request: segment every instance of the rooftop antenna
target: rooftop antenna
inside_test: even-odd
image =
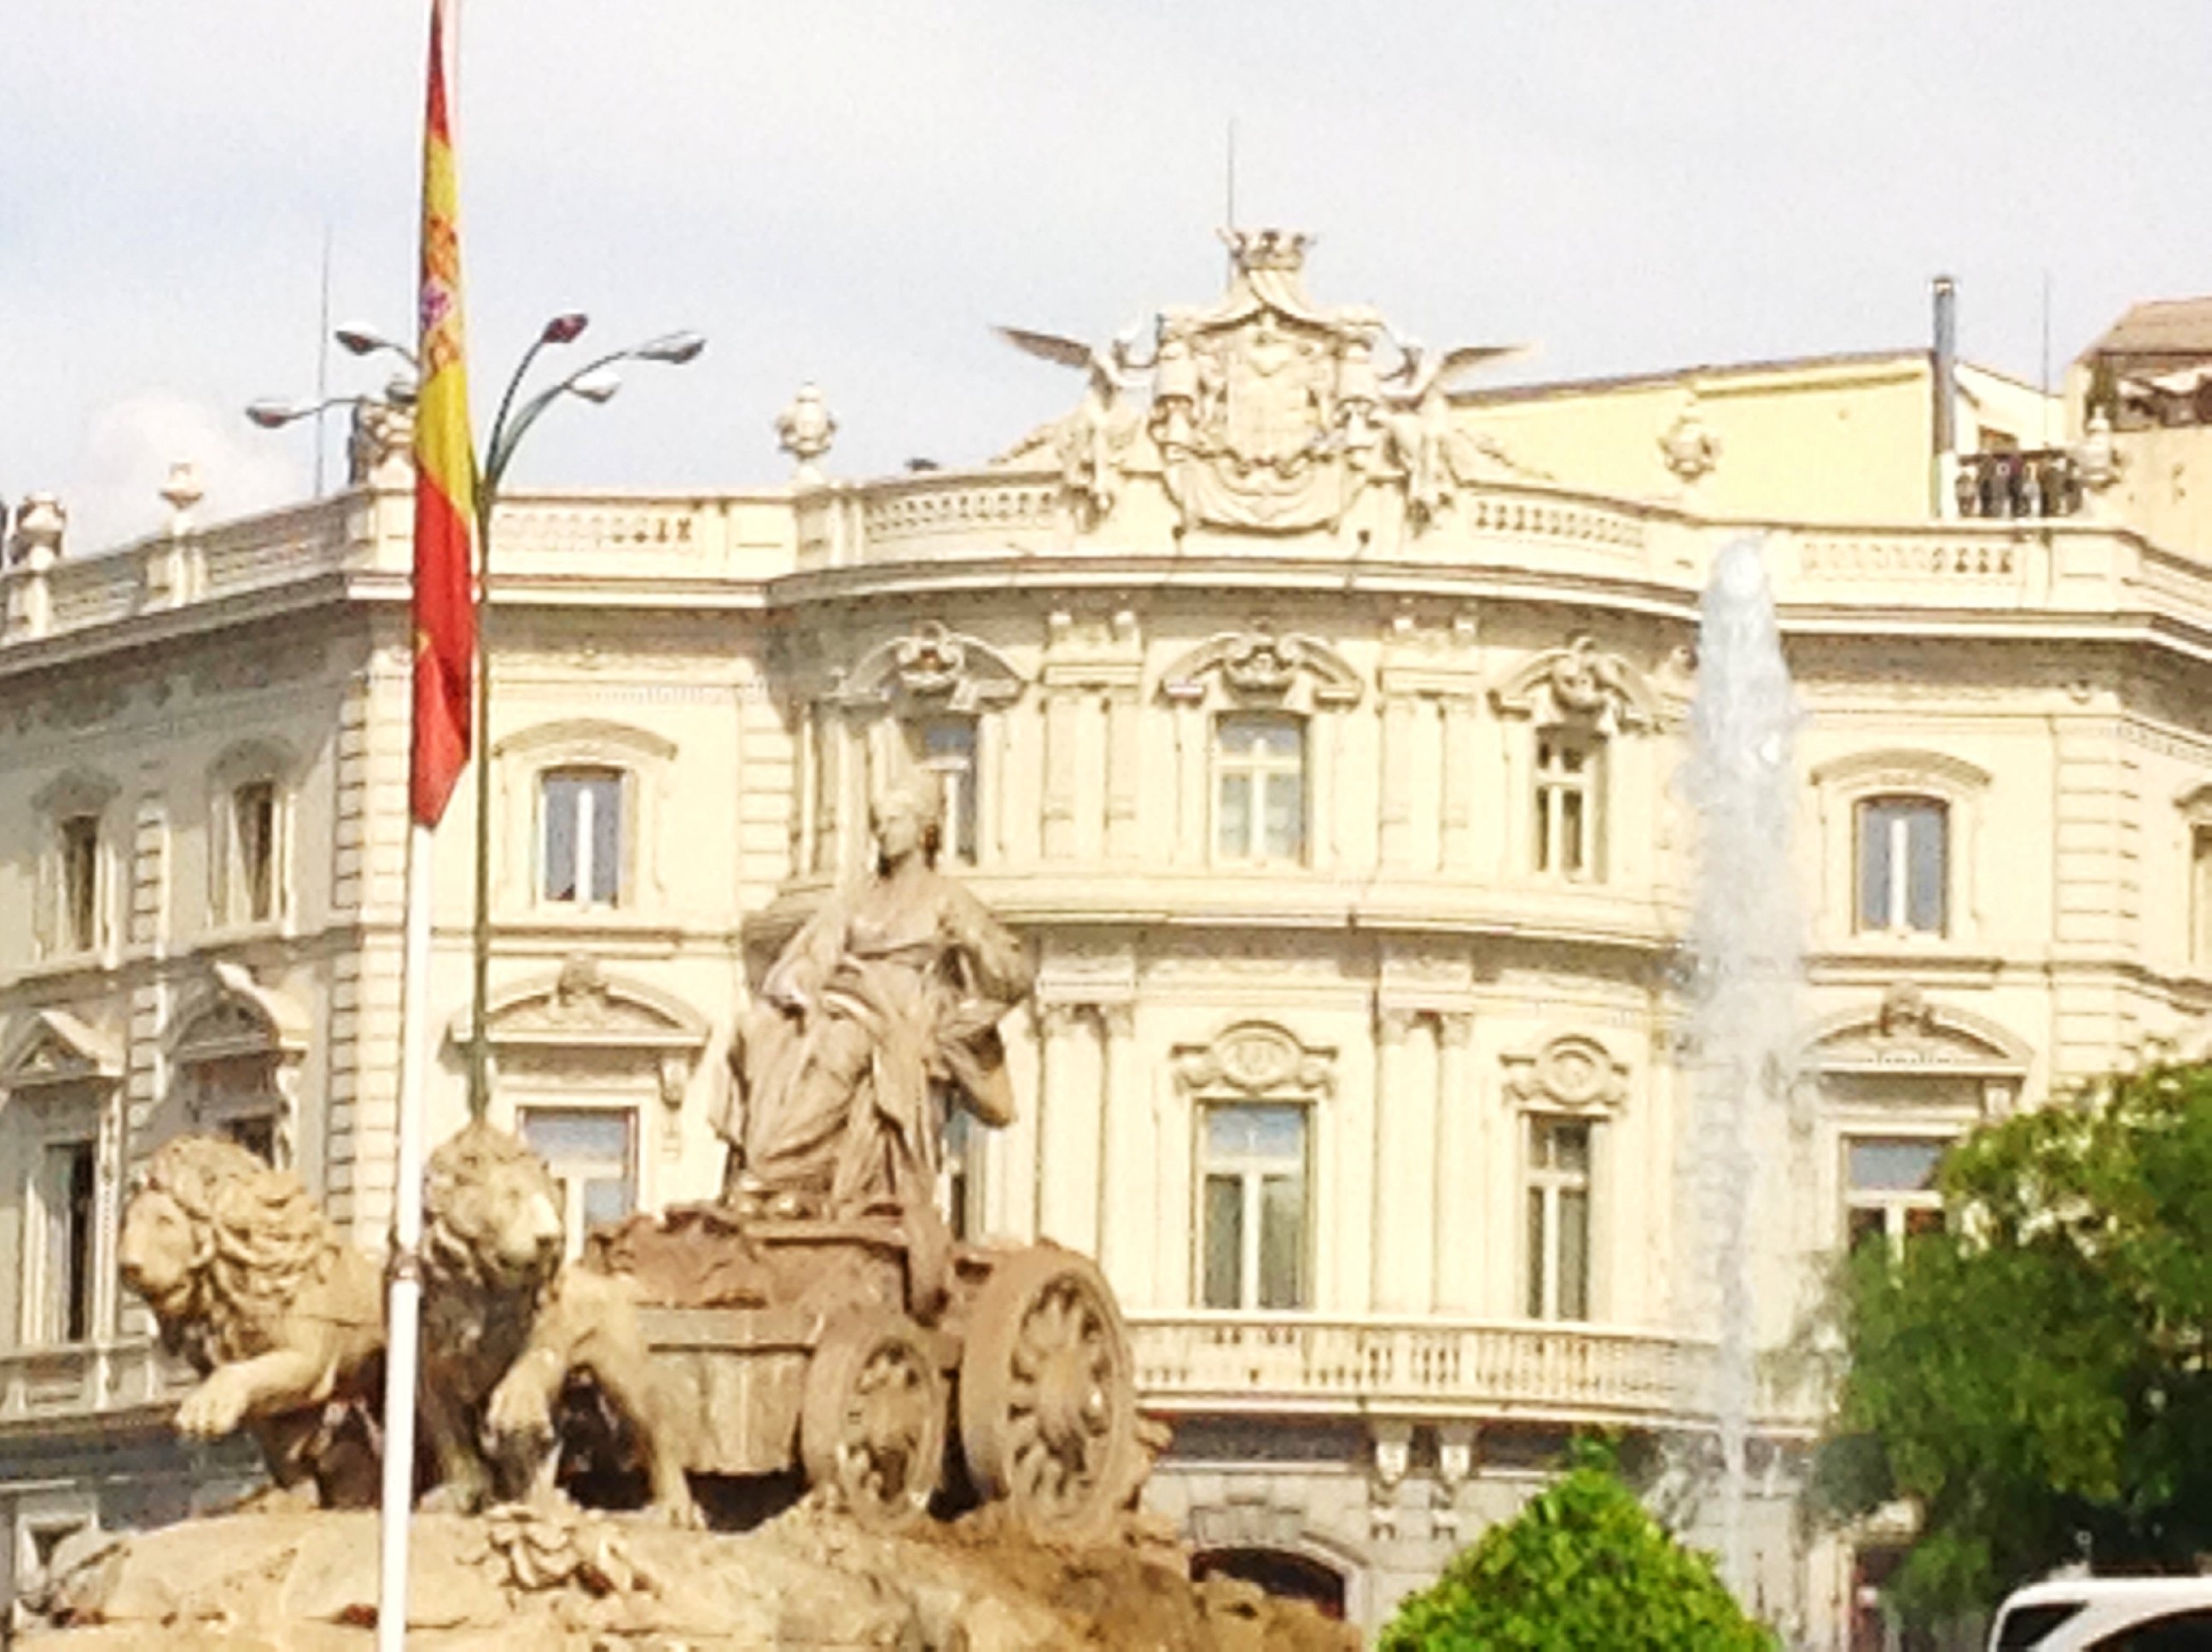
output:
[[[315,396],[318,406],[314,422],[313,494],[318,500],[324,495],[325,479],[325,422],[327,416],[329,349],[331,333],[330,299],[332,234],[327,220],[323,227],[321,247]]]
[[[1229,259],[1229,273],[1233,277],[1236,269],[1235,237],[1237,224],[1236,187],[1237,184],[1237,120],[1232,115],[1227,122],[1225,166],[1225,227],[1230,245]]]
[[[2042,299],[2039,388],[2042,393],[2041,416],[2043,426],[2041,446],[2051,446],[2051,316],[2052,280],[2050,268],[2046,265],[2042,271]]]

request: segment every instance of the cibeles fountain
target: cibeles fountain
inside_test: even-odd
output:
[[[1687,1408],[1712,1418],[1718,1466],[1700,1475],[1698,1522],[1718,1550],[1723,1576],[1747,1607],[1760,1606],[1747,1509],[1750,1441],[1759,1384],[1759,1346],[1792,1304],[1760,1300],[1760,1260],[1793,1227],[1783,1206],[1802,1140],[1790,1113],[1799,1092],[1792,1069],[1803,971],[1803,921],[1790,839],[1798,793],[1791,751],[1799,712],[1783,650],[1761,539],[1747,536],[1727,544],[1715,557],[1701,603],[1697,689],[1691,705],[1691,750],[1679,785],[1695,822],[1695,879],[1689,936],[1691,1011],[1685,1056],[1691,1118],[1681,1166],[1680,1300],[1685,1332],[1713,1347],[1713,1359],[1684,1397]]]
[[[723,1196],[598,1227],[579,1260],[565,1261],[551,1175],[517,1139],[478,1120],[440,1146],[427,1165],[420,1438],[405,1639],[416,1649],[902,1649],[903,1652],[1042,1652],[1073,1645],[1339,1652],[1357,1643],[1348,1628],[1228,1578],[1194,1581],[1172,1533],[1134,1511],[1163,1432],[1137,1413],[1133,1364],[1115,1296],[1091,1259],[1055,1245],[957,1242],[933,1204],[948,1108],[1003,1126],[1017,1108],[997,1027],[1032,983],[1024,944],[934,862],[943,807],[932,774],[888,780],[871,811],[878,852],[869,874],[826,900],[784,950],[739,1020]],[[194,1439],[249,1430],[263,1448],[271,1487],[234,1512],[88,1544],[56,1558],[27,1648],[366,1649],[374,1631],[384,1314],[374,1261],[349,1246],[297,1180],[226,1139],[186,1134],[158,1147],[126,1211],[120,1264],[171,1348],[200,1374],[175,1420]]]

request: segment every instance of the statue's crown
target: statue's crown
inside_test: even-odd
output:
[[[1231,229],[1223,233],[1239,270],[1300,270],[1306,251],[1315,238],[1307,233],[1273,228]]]

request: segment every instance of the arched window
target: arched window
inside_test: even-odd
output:
[[[616,910],[651,910],[665,900],[659,828],[677,754],[674,744],[647,731],[597,720],[573,720],[526,728],[501,741],[493,750],[500,787],[495,897],[499,904],[534,906],[541,914],[602,914]]]
[[[112,937],[118,858],[112,816],[119,788],[106,777],[83,771],[71,771],[58,777],[33,799],[41,839],[35,888],[33,932],[40,957],[54,959],[87,957],[106,951]]]
[[[1973,846],[1990,776],[1974,765],[1936,751],[1888,750],[1852,754],[1820,765],[1811,772],[1821,810],[1821,926],[1832,935],[1864,938],[1875,944],[1974,940],[1979,932]]]
[[[230,747],[208,773],[210,920],[217,927],[275,923],[288,914],[290,903],[289,871],[292,808],[291,756],[286,749],[269,740],[252,740]]]

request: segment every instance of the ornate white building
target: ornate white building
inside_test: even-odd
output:
[[[1803,708],[1798,901],[1808,915],[1802,1078],[1758,1211],[1762,1345],[1783,1340],[1840,1245],[1927,1219],[1933,1157],[1958,1133],[2184,1032],[2212,1001],[2212,569],[2119,522],[2109,430],[2069,451],[2015,451],[2068,406],[1923,349],[1476,393],[1371,313],[1309,296],[1299,237],[1243,235],[1228,295],[1105,351],[1018,336],[1089,375],[1077,409],[986,467],[849,483],[822,474],[832,426],[817,395],[786,418],[793,483],[710,497],[562,494],[501,502],[491,627],[495,1114],[536,1142],[568,1187],[572,1223],[717,1191],[727,1036],[749,979],[828,885],[862,866],[868,790],[895,763],[937,770],[951,800],[946,855],[1036,951],[1034,1009],[1009,1028],[1023,1115],[1004,1133],[963,1133],[946,1194],[970,1234],[1047,1235],[1099,1253],[1133,1320],[1146,1404],[1178,1425],[1151,1493],[1214,1564],[1311,1591],[1368,1624],[1529,1492],[1573,1428],[1694,1433],[1711,1350],[1681,1291],[1682,935],[1694,828],[1672,789],[1695,678],[1696,599],[1717,547],[1760,532]],[[9,541],[0,645],[0,1515],[19,1581],[72,1528],[167,1518],[240,1483],[246,1459],[177,1449],[162,1420],[173,1383],[113,1279],[115,1218],[133,1168],[169,1133],[221,1127],[297,1168],[363,1247],[389,1223],[405,805],[410,493],[388,457],[342,496],[249,521],[173,530],[106,555],[76,555],[52,501],[26,501]],[[1790,1502],[1819,1420],[1811,1398],[1770,1380],[1755,1408],[1754,1603],[1812,1648],[1880,1646],[1854,1600],[1880,1557],[1799,1532]],[[471,787],[439,834],[434,1134],[460,1121],[469,996]]]

